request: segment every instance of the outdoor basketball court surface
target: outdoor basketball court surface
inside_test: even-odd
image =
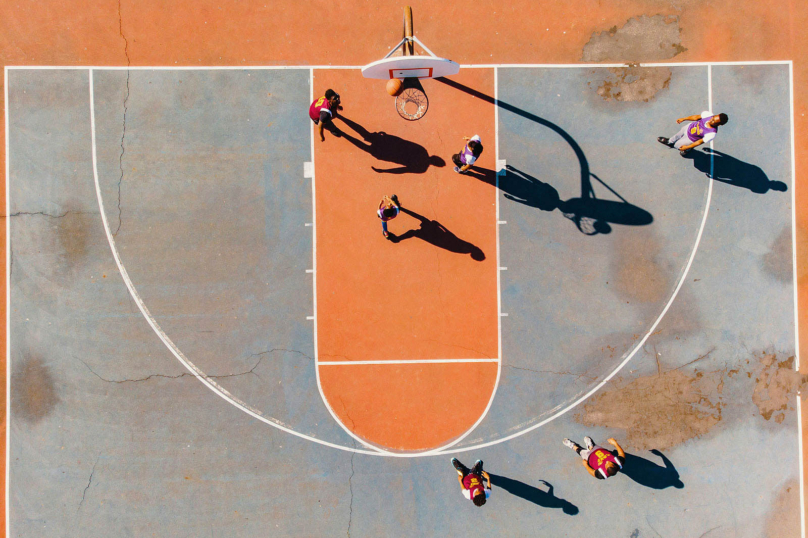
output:
[[[411,536],[804,537],[799,337],[794,70],[790,59],[772,61],[612,63],[464,63],[456,76],[421,81],[430,105],[421,120],[404,121],[380,81],[362,77],[361,65],[169,66],[8,65],[4,77],[7,265],[8,380],[6,536],[51,537]],[[562,440],[587,436],[602,444],[614,436],[628,452],[624,471],[608,480],[593,480]],[[706,110],[730,116],[715,140],[682,156],[655,140],[678,132],[676,120]],[[494,483],[490,502],[478,509],[461,495],[451,457],[469,465],[481,458]],[[321,140],[306,111],[329,87],[340,93],[343,108],[334,122],[343,134]],[[455,174],[452,156],[476,133],[486,149],[468,174]],[[376,212],[381,196],[396,194],[403,208],[384,239]]]

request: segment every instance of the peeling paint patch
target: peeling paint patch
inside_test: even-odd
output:
[[[795,359],[793,355],[779,361],[777,353],[770,351],[756,352],[739,367],[732,369],[724,368],[711,371],[699,371],[694,364],[707,358],[714,349],[676,368],[666,369],[657,358],[657,372],[628,381],[617,380],[614,387],[592,397],[574,417],[579,423],[593,427],[618,428],[624,430],[627,446],[643,450],[656,448],[663,450],[709,433],[723,418],[722,412],[730,406],[737,408],[750,405],[749,396],[763,420],[782,425],[788,413],[793,412],[797,393],[803,390],[808,382],[808,375],[802,375],[794,370]]]
[[[659,449],[663,450],[705,434],[714,428],[722,418],[722,402],[711,402],[711,396],[720,393],[722,386],[722,375],[716,372],[709,373],[697,372],[693,374],[674,369],[651,376],[639,377],[624,386],[616,387],[598,394],[588,401],[583,410],[576,415],[576,420],[587,426],[620,428],[626,431],[626,445],[639,450]]]
[[[687,50],[681,43],[681,30],[678,17],[658,15],[650,17],[644,15],[637,18],[631,18],[620,28],[615,26],[605,31],[593,33],[591,38],[583,49],[581,61],[591,63],[610,61],[623,62],[642,62],[659,61],[671,58]]]
[[[754,390],[752,398],[762,417],[767,421],[772,419],[779,424],[783,422],[786,411],[794,408],[795,395],[808,383],[808,375],[803,375],[794,370],[794,355],[782,361],[777,361],[777,354],[761,354],[757,357],[761,368],[756,377]]]
[[[657,68],[640,67],[636,64],[623,68],[609,68],[607,76],[596,90],[598,95],[606,101],[614,100],[624,102],[647,102],[655,97],[658,92],[669,87],[672,74],[671,70],[665,67]]]

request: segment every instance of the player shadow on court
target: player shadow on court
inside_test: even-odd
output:
[[[771,190],[783,192],[787,191],[787,185],[783,182],[770,180],[764,171],[759,167],[743,161],[719,151],[706,148],[703,152],[695,150],[687,153],[684,157],[693,160],[694,167],[714,180],[741,188],[745,188],[757,194],[764,194]],[[713,175],[711,175],[711,150],[713,157]]]
[[[668,458],[658,450],[654,450],[649,451],[654,455],[659,456],[662,460],[664,467],[657,464],[651,461],[632,454],[626,453],[625,463],[621,472],[637,483],[652,489],[665,489],[669,487],[674,487],[678,489],[684,488],[684,484],[681,480],[678,472]]]
[[[443,249],[453,252],[463,254],[470,254],[471,258],[476,261],[483,261],[485,258],[483,251],[478,247],[470,243],[459,238],[437,221],[431,220],[411,210],[402,207],[400,211],[420,221],[420,227],[417,229],[412,229],[398,236],[389,231],[389,240],[395,244],[413,237],[417,238]]]
[[[577,515],[579,512],[579,508],[567,500],[559,498],[554,495],[554,487],[549,483],[543,480],[539,481],[547,487],[547,492],[520,481],[491,473],[489,473],[492,485],[539,506],[546,508],[560,508],[565,514],[572,515]]]
[[[628,225],[646,225],[654,221],[652,215],[643,209],[629,203],[598,177],[591,172],[584,152],[572,136],[556,124],[520,108],[450,79],[438,77],[435,80],[492,104],[502,109],[550,129],[560,136],[571,147],[579,163],[580,171],[581,197],[560,202],[558,207],[566,217],[574,222],[579,231],[587,235],[605,234],[612,232],[609,223]],[[596,199],[591,182],[593,177],[621,200],[621,202]],[[520,198],[515,192],[513,200],[529,205],[531,200],[537,201],[540,195],[528,193],[527,187],[514,187],[524,195]],[[495,176],[488,171],[482,179],[494,184]],[[547,185],[534,178],[530,179],[536,184]],[[499,186],[502,188],[502,179]]]
[[[414,142],[383,132],[369,132],[361,125],[339,114],[335,119],[340,119],[360,136],[362,141],[342,130],[342,137],[358,148],[368,153],[377,160],[393,163],[400,166],[389,168],[371,168],[377,173],[400,174],[424,174],[430,166],[441,167],[447,165],[441,157],[434,155],[430,156],[426,148]]]
[[[653,220],[652,215],[643,209],[628,202],[596,175],[590,173],[597,181],[622,201],[617,201],[600,199],[595,197],[591,181],[587,180],[582,187],[582,197],[561,200],[557,190],[550,185],[508,164],[504,173],[499,176],[498,186],[506,199],[545,211],[551,212],[557,209],[567,218],[573,221],[580,232],[590,235],[611,233],[611,224],[635,226],[650,224]],[[498,185],[494,170],[479,169],[475,174],[472,168],[467,174],[493,185]]]

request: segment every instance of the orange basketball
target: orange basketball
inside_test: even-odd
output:
[[[392,79],[388,81],[386,86],[387,92],[392,96],[397,96],[401,92],[403,84],[400,79]]]

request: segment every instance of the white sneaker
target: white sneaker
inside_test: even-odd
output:
[[[569,448],[575,450],[576,446],[574,442],[567,438],[566,437],[563,441],[563,444]]]
[[[588,436],[587,435],[584,439],[586,446],[588,450],[592,450],[595,446],[595,444],[592,438]]]

